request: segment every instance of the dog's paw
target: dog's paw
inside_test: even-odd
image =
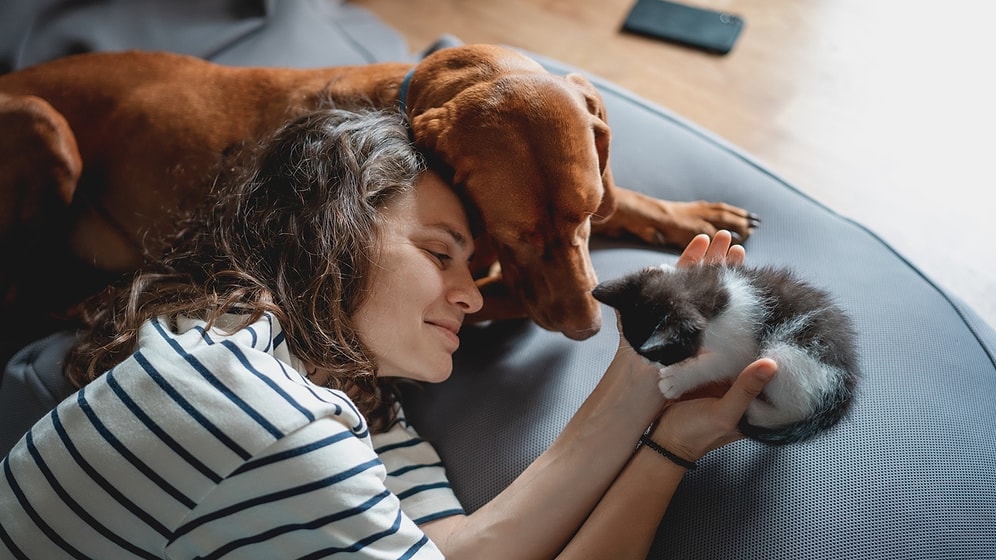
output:
[[[744,209],[720,202],[697,201],[683,202],[661,200],[639,192],[619,187],[616,191],[618,206],[616,211],[604,222],[593,226],[593,232],[610,237],[622,237],[627,234],[636,236],[652,245],[671,245],[683,247],[694,237],[701,233],[712,233],[721,228],[732,232],[735,242],[742,242],[759,226],[760,220],[758,216]]]

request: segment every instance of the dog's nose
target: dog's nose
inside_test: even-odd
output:
[[[598,333],[601,327],[601,314],[599,306],[594,306],[594,313],[586,316],[580,316],[574,317],[568,322],[565,321],[558,325],[547,327],[550,330],[559,331],[572,340],[584,340]]]

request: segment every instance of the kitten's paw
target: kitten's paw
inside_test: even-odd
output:
[[[665,398],[670,399],[676,399],[684,393],[684,388],[675,382],[674,376],[668,373],[667,369],[660,369],[660,380],[658,386],[660,391]]]

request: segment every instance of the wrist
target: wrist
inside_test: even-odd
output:
[[[696,462],[685,458],[670,450],[657,442],[648,434],[644,434],[640,439],[638,443],[637,450],[643,447],[660,455],[674,464],[687,470],[695,470],[697,466]]]
[[[662,419],[656,423],[652,430],[649,430],[646,436],[676,455],[682,459],[691,462],[695,462],[699,460],[708,453],[709,449],[701,449],[700,446],[692,445],[674,435],[673,426],[669,425]]]
[[[666,400],[660,392],[659,388],[660,378],[660,366],[641,356],[627,344],[620,344],[605,374],[625,377],[627,382],[641,389],[653,389],[650,393],[663,404]]]

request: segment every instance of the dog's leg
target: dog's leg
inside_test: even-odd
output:
[[[690,202],[677,202],[657,199],[638,192],[616,186],[616,210],[605,222],[592,224],[593,233],[617,238],[629,235],[634,236],[651,245],[670,245],[683,247],[694,237],[701,233],[713,234],[720,229],[731,231],[735,241],[744,241],[760,223],[759,218],[746,210],[723,203],[702,201]]]

